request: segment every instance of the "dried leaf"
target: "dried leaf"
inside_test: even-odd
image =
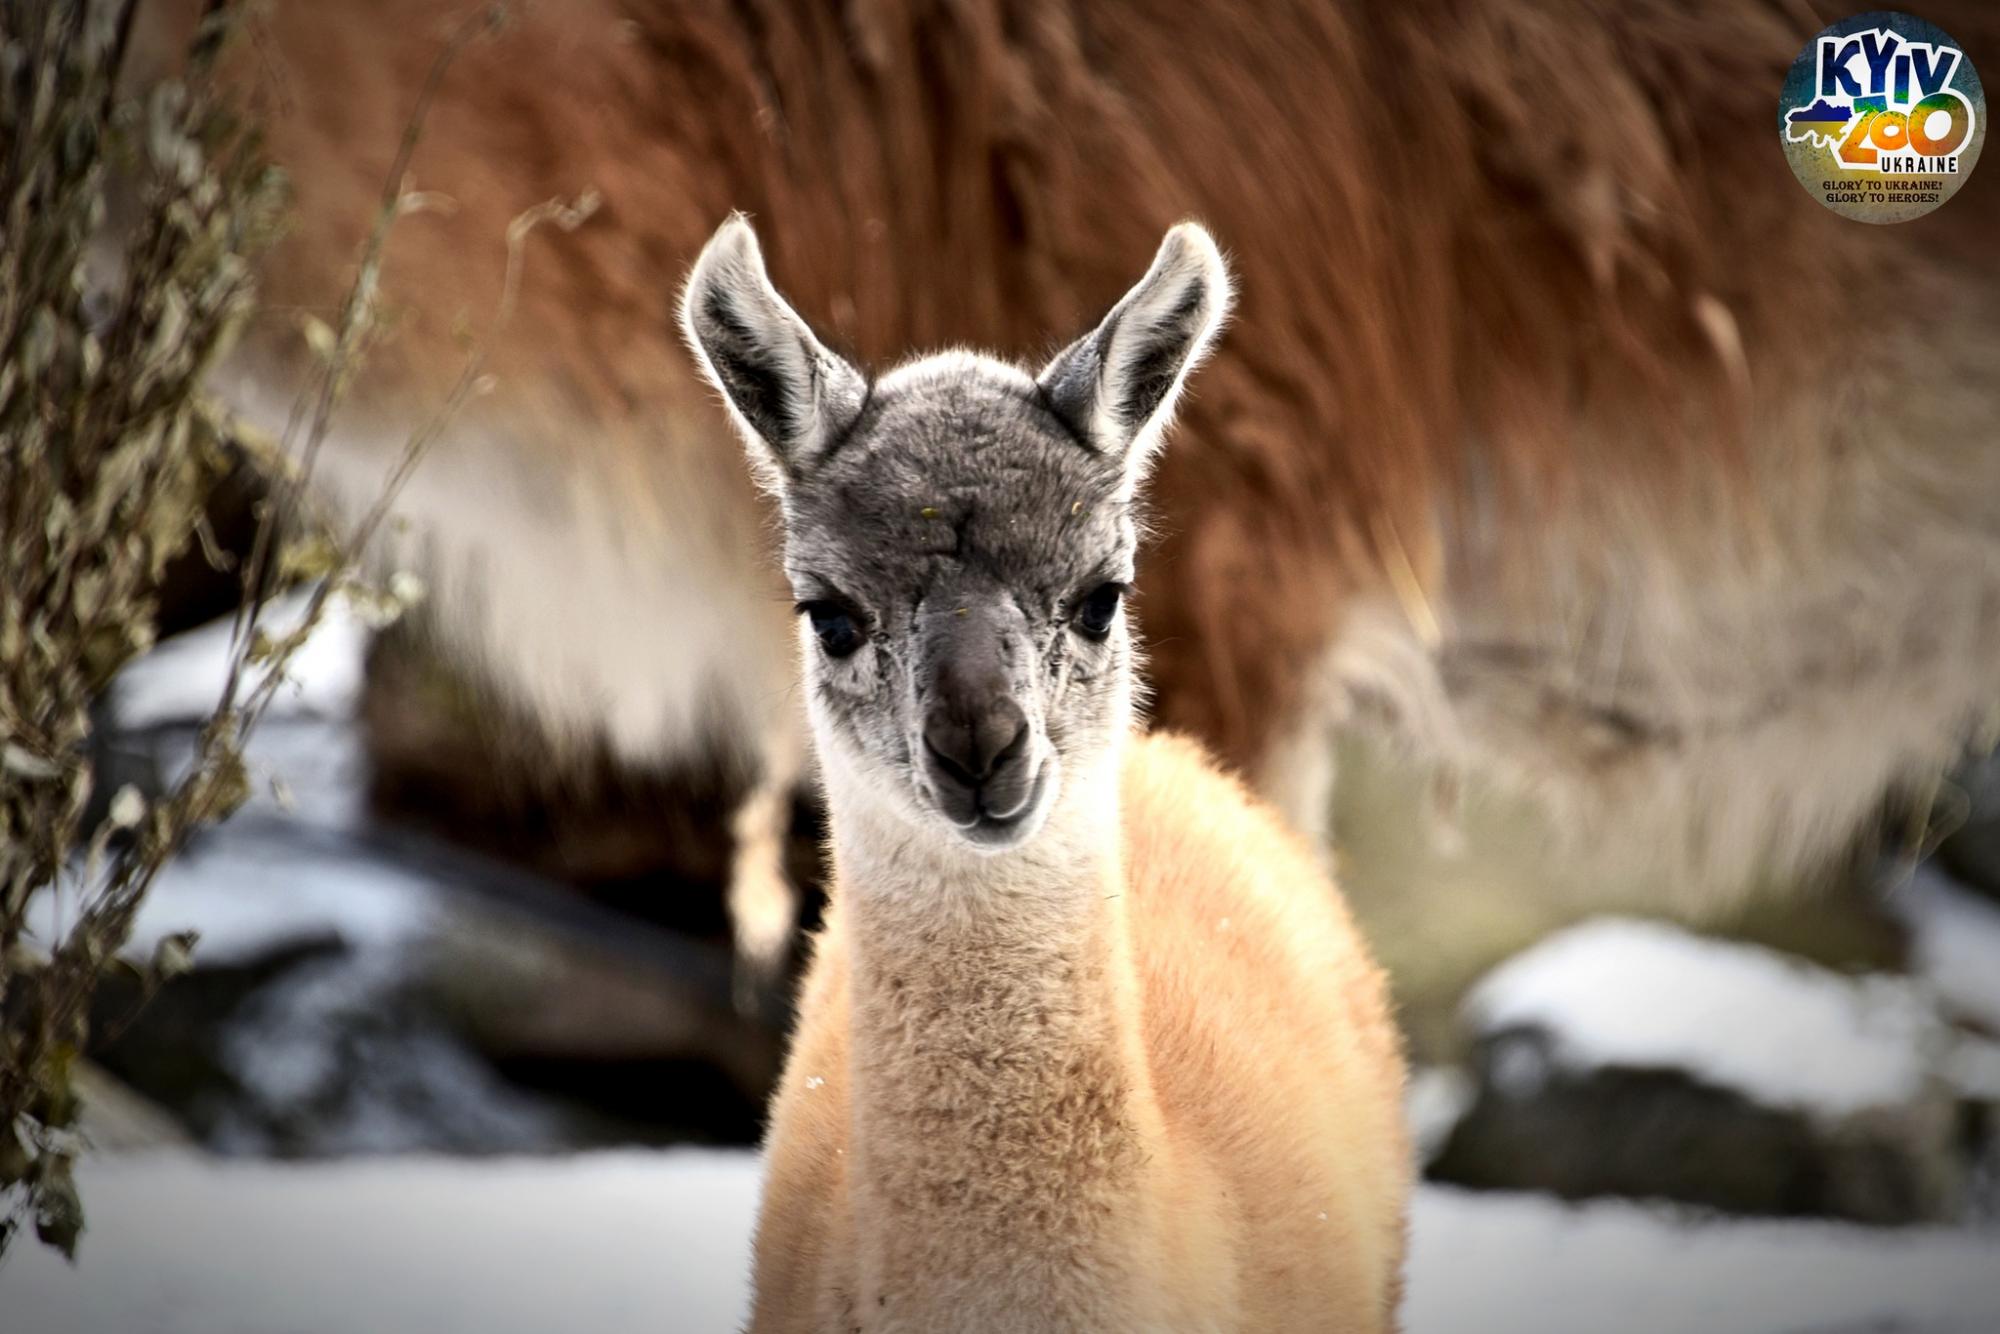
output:
[[[38,1175],[35,1205],[36,1236],[44,1243],[60,1251],[73,1264],[77,1245],[84,1226],[83,1208],[75,1185],[70,1158],[66,1155],[44,1155]]]
[[[119,788],[109,805],[108,820],[115,829],[130,829],[136,827],[144,816],[147,806],[145,799],[134,785],[127,784]]]
[[[336,573],[342,564],[342,556],[337,547],[324,535],[315,533],[287,544],[280,558],[280,572],[284,582],[314,581],[324,579]]]
[[[301,318],[301,326],[306,342],[314,354],[325,361],[331,361],[335,354],[338,340],[332,329],[323,321],[308,313]]]
[[[24,779],[43,781],[60,776],[62,771],[58,766],[10,742],[0,747],[0,770]]]
[[[151,964],[151,972],[156,982],[163,983],[191,971],[193,964],[193,950],[198,941],[198,933],[190,931],[163,936],[156,945]]]
[[[26,1179],[33,1166],[33,1160],[16,1127],[9,1124],[0,1124],[0,1190],[5,1190]]]
[[[407,610],[421,603],[427,594],[427,587],[420,577],[408,571],[399,570],[390,575],[388,591],[402,609]]]

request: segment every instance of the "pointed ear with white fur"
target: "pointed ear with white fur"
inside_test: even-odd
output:
[[[1159,445],[1187,375],[1204,356],[1226,317],[1232,298],[1227,268],[1209,232],[1195,223],[1182,223],[1169,230],[1148,272],[1092,332],[1058,353],[1037,379],[1052,406],[1090,445],[1126,460],[1128,475],[1135,485]]]
[[[735,214],[720,226],[696,261],[683,292],[679,312],[682,330],[705,374],[722,393],[745,440],[760,481],[781,495],[858,416],[868,393],[863,373],[824,346],[770,283],[755,232],[743,215]]]

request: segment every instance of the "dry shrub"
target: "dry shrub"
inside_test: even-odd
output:
[[[70,1070],[88,1040],[89,999],[109,969],[135,969],[145,996],[191,964],[192,935],[164,938],[147,962],[121,959],[138,908],[161,869],[198,830],[235,810],[250,790],[242,746],[334,595],[388,616],[408,597],[366,585],[345,553],[361,550],[436,430],[483,384],[477,346],[436,418],[413,433],[385,496],[353,529],[335,535],[303,505],[303,489],[339,402],[381,324],[377,280],[390,223],[410,206],[401,184],[429,96],[411,119],[345,304],[333,322],[307,318],[303,333],[316,354],[284,440],[246,439],[202,388],[253,308],[253,259],[276,234],[286,191],[216,72],[223,48],[242,25],[236,0],[208,0],[180,72],[134,95],[118,79],[138,0],[0,0],[0,458],[0,1252],[30,1217],[41,1240],[73,1256],[84,1217],[71,1172],[82,1143]],[[92,804],[91,707],[120,668],[154,642],[157,586],[166,563],[197,538],[218,562],[202,517],[207,496],[228,470],[230,444],[246,449],[270,475],[272,490],[246,560],[227,680],[186,771],[153,803],[130,787]],[[280,636],[259,625],[267,594],[301,580],[316,580],[303,621]],[[57,934],[43,941],[27,931],[30,900],[55,895]],[[484,12],[444,50],[436,73],[495,16]]]
[[[182,78],[158,83],[141,102],[125,99],[116,83],[133,6],[10,0],[0,10],[0,208],[0,631],[0,1159],[0,1249],[29,1214],[42,1240],[73,1254],[82,1216],[70,1170],[78,1145],[70,1068],[86,1038],[87,1000],[125,942],[146,886],[191,830],[238,805],[247,788],[233,711],[219,708],[191,773],[151,809],[134,789],[119,791],[94,829],[83,827],[91,790],[90,705],[122,665],[153,642],[155,589],[166,564],[196,535],[205,498],[225,467],[222,425],[199,386],[251,307],[251,256],[272,234],[281,193],[250,135],[209,83],[229,14],[212,12],[199,31]],[[78,904],[60,940],[31,944],[24,927],[31,897],[50,887]],[[191,940],[169,938],[142,970],[149,987],[186,967]],[[113,197],[131,216],[107,220]]]

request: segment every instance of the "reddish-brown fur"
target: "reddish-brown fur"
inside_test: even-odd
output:
[[[1157,714],[1255,772],[1303,715],[1378,702],[1326,659],[1359,607],[1382,606],[1438,672],[1469,745],[1528,778],[1629,779],[1632,807],[1745,761],[1699,739],[1807,703],[1845,717],[1877,685],[1930,708],[1894,759],[1860,766],[1839,797],[1786,816],[1789,843],[1824,846],[1895,776],[1944,760],[1977,699],[1995,697],[1988,645],[2000,632],[1991,581],[1950,558],[1909,578],[1958,580],[1969,643],[1936,680],[1897,684],[1928,657],[1829,596],[1830,646],[1718,676],[1695,650],[1637,630],[1606,652],[1603,628],[1645,588],[1743,591],[1709,641],[1796,640],[1794,582],[1755,564],[1779,549],[1814,567],[1827,544],[1859,547],[1928,505],[1975,537],[1988,518],[1964,492],[1866,492],[1912,453],[1978,495],[1991,477],[1994,204],[2000,168],[1988,163],[1944,210],[1903,227],[1862,227],[1821,209],[1790,179],[1773,134],[1784,68],[1818,22],[1801,4],[1554,0],[1232,5],[1146,2],[575,3],[525,4],[500,36],[466,51],[446,78],[411,183],[454,204],[406,220],[393,241],[387,287],[409,311],[363,394],[384,415],[435,399],[457,364],[453,317],[486,320],[498,295],[508,219],[546,199],[596,189],[603,207],[573,235],[533,237],[488,419],[526,422],[507,448],[547,469],[615,474],[659,453],[752,570],[758,514],[716,409],[675,344],[666,313],[680,273],[717,220],[735,208],[756,216],[778,280],[804,310],[832,313],[827,338],[867,361],[959,341],[1032,356],[1048,330],[1086,328],[1173,220],[1201,217],[1230,251],[1242,295],[1230,354],[1198,386],[1155,488],[1162,537],[1142,583]],[[460,0],[276,5],[251,72],[272,113],[271,147],[296,180],[300,222],[266,269],[275,307],[331,305],[416,93]],[[1811,335],[1860,310],[1904,363],[1857,366],[1849,343]],[[1992,15],[1955,2],[1925,10],[2000,70]],[[263,373],[297,352],[295,332],[271,319],[247,363]],[[1903,406],[1950,384],[1958,396],[1925,421]]]

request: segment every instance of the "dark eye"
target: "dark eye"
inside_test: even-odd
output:
[[[823,649],[829,657],[837,659],[848,657],[862,646],[866,639],[866,634],[857,617],[838,603],[826,601],[812,601],[798,604],[798,610],[809,617]]]
[[[1093,640],[1102,640],[1107,637],[1126,589],[1126,585],[1115,582],[1106,582],[1093,590],[1079,603],[1073,617],[1073,624],[1080,633]]]

